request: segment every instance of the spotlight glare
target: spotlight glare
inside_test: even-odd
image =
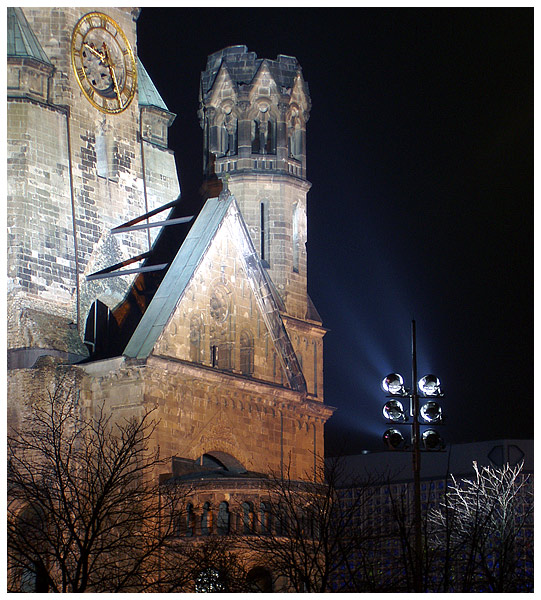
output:
[[[403,422],[407,420],[402,403],[398,400],[390,400],[383,406],[383,414],[386,419],[393,422]]]
[[[433,401],[428,401],[422,406],[420,410],[420,414],[423,420],[428,423],[436,423],[442,421],[442,412],[441,408],[439,404]]]
[[[387,375],[382,382],[382,388],[387,392],[392,395],[398,395],[400,396],[405,395],[404,383],[403,379],[401,375],[397,373],[392,373]]]
[[[440,381],[438,377],[434,375],[430,374],[420,379],[418,383],[419,390],[426,396],[437,396],[441,395],[440,385]]]

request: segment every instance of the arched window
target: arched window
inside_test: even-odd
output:
[[[271,572],[266,568],[257,566],[250,570],[247,575],[247,582],[251,592],[258,593],[272,593],[273,589]]]
[[[259,108],[259,113],[252,122],[252,130],[251,134],[252,142],[252,154],[268,154],[272,155],[276,154],[276,120],[270,113],[269,106],[263,102]]]
[[[231,156],[237,154],[237,134],[238,124],[237,119],[233,113],[230,105],[223,108],[223,114],[220,121],[219,138],[219,143],[218,156]]]
[[[253,506],[251,502],[243,502],[242,506],[243,512],[243,533],[248,534],[254,533],[254,513]]]
[[[187,537],[191,537],[194,535],[195,517],[193,504],[189,503],[186,508],[186,530],[185,534]]]
[[[246,330],[242,330],[240,337],[240,370],[245,375],[252,375],[254,370],[254,343],[252,333]]]
[[[199,317],[195,316],[190,319],[190,360],[195,363],[201,363],[201,355],[203,326]]]
[[[271,523],[270,508],[265,502],[261,502],[260,507],[260,525],[261,533],[266,535],[270,534],[271,528]]]
[[[48,575],[44,563],[44,558],[40,553],[39,549],[46,537],[44,522],[44,515],[41,510],[28,506],[19,515],[16,527],[16,534],[20,535],[22,540],[33,540],[28,548],[23,541],[24,557],[21,555],[19,559],[22,564],[22,569],[20,570],[19,591],[25,593],[37,592],[42,593],[48,591]]]
[[[229,506],[227,502],[222,501],[219,506],[217,521],[217,530],[219,535],[226,535],[229,533],[230,525],[230,519]]]
[[[209,535],[212,531],[212,514],[210,505],[209,501],[204,503],[201,518],[201,535]]]

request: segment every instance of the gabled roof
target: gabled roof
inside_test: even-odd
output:
[[[138,87],[138,94],[139,106],[151,106],[170,112],[143,65],[139,59],[137,59],[138,65],[138,77],[137,81]]]
[[[163,330],[190,280],[213,238],[226,212],[230,202],[221,201],[217,198],[210,198],[205,204],[182,245],[177,253],[168,270],[124,351],[124,355],[135,358],[145,358],[149,356],[159,336]]]
[[[51,62],[47,56],[29,25],[21,8],[11,7],[7,7],[7,57],[32,58],[52,66]]]
[[[218,231],[222,226],[226,227],[228,238],[234,241],[263,320],[267,328],[291,388],[306,393],[306,383],[281,317],[279,308],[269,276],[259,260],[243,218],[233,195],[227,189],[217,198],[210,198],[205,204],[170,266],[165,276],[126,347],[123,354],[128,357],[143,359],[149,356],[173,314],[187,287],[206,254]]]

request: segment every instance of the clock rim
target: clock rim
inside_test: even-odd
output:
[[[86,99],[98,110],[107,114],[118,114],[124,112],[131,104],[136,95],[138,74],[135,57],[130,43],[126,35],[121,27],[113,18],[106,14],[98,11],[92,11],[84,15],[79,19],[74,27],[71,38],[71,62],[73,71],[77,82]],[[101,106],[89,96],[81,81],[77,72],[77,68],[74,50],[75,50],[75,39],[82,23],[92,17],[102,17],[112,25],[120,35],[124,42],[128,51],[129,58],[133,67],[133,82],[128,100],[124,106],[119,108],[111,109]],[[92,30],[98,28],[91,26]],[[96,93],[101,96],[96,89]]]

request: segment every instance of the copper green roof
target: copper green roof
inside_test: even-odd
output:
[[[22,9],[14,7],[7,7],[7,57],[32,58],[47,64],[53,65],[45,53],[28,23]]]
[[[146,70],[138,58],[138,88],[139,106],[152,106],[170,112],[160,95]]]

